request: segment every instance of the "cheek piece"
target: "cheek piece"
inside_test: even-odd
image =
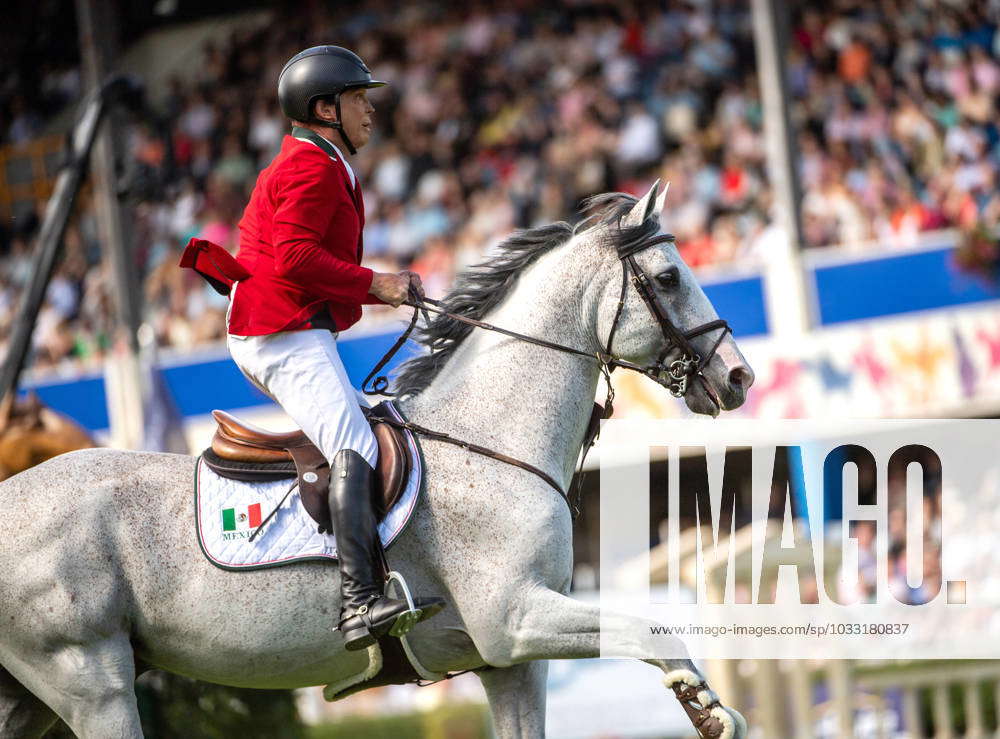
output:
[[[687,393],[690,377],[700,377],[703,383],[707,383],[703,371],[731,329],[726,320],[718,319],[707,322],[685,332],[675,326],[658,300],[650,280],[635,259],[635,254],[656,244],[674,241],[674,237],[668,233],[641,243],[621,257],[623,267],[621,291],[615,315],[602,359],[611,372],[618,366],[642,373],[669,390],[674,397],[682,397]],[[612,352],[612,344],[623,309],[629,282],[634,286],[651,314],[658,324],[665,341],[657,360],[653,364],[642,366],[616,358]],[[698,354],[690,342],[694,338],[718,329],[722,330],[709,351],[703,357]],[[681,356],[667,364],[666,359],[674,351],[679,351]]]

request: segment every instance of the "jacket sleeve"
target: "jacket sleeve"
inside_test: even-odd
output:
[[[321,247],[320,243],[336,210],[343,206],[354,207],[342,177],[327,162],[311,157],[300,157],[296,165],[280,173],[275,182],[275,208],[273,228],[276,275],[298,284],[318,297],[340,303],[360,305],[368,301],[373,275],[373,270],[337,258]]]

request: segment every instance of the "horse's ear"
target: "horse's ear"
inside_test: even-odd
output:
[[[0,400],[0,430],[6,429],[11,420],[13,415],[16,390],[12,390]]]
[[[30,390],[24,404],[24,417],[25,425],[29,427],[42,427],[42,421],[41,415],[45,406],[35,391]]]
[[[622,226],[637,226],[643,223],[654,211],[653,209],[656,202],[659,185],[659,179],[657,179],[646,194],[637,202],[625,217],[621,221]],[[660,211],[656,211],[657,215]]]
[[[667,192],[669,188],[670,183],[668,180],[664,185],[656,199],[653,211],[658,217],[661,215],[664,209]]]

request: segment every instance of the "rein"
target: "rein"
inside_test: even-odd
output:
[[[394,395],[388,391],[389,382],[387,376],[376,376],[399,350],[414,330],[420,312],[424,312],[425,320],[429,322],[428,311],[433,312],[474,327],[506,335],[519,340],[563,352],[594,359],[603,364],[609,364],[608,360],[617,361],[601,353],[592,353],[539,338],[533,337],[445,310],[441,307],[444,303],[427,297],[421,298],[411,290],[411,297],[401,303],[413,307],[414,311],[408,326],[393,345],[371,371],[362,384],[362,391],[367,395]],[[365,387],[374,380],[370,390]]]
[[[405,343],[415,329],[419,314],[423,312],[425,321],[429,323],[428,311],[442,315],[478,328],[503,334],[516,339],[548,348],[598,360],[606,381],[607,393],[604,405],[595,404],[582,446],[583,452],[577,471],[575,484],[568,495],[553,477],[538,467],[483,446],[458,439],[446,433],[435,431],[407,421],[402,422],[387,418],[373,419],[401,429],[406,429],[431,439],[459,446],[467,450],[511,465],[533,473],[555,490],[566,503],[574,520],[581,514],[579,507],[583,465],[600,432],[600,421],[609,418],[613,412],[614,391],[611,382],[608,358],[599,353],[594,354],[546,340],[537,338],[444,310],[441,302],[427,297],[421,298],[411,287],[410,298],[402,302],[414,309],[408,326],[370,372],[363,382],[361,388],[364,394],[394,397],[395,393],[388,391],[389,381],[386,375],[377,375]]]
[[[566,502],[574,519],[578,518],[583,467],[586,457],[600,433],[600,421],[609,418],[613,412],[614,393],[610,375],[618,367],[643,374],[669,390],[674,397],[683,397],[688,391],[690,378],[697,376],[708,393],[708,385],[702,372],[732,328],[722,318],[710,321],[685,332],[677,328],[669,318],[657,299],[649,278],[635,260],[635,254],[660,243],[674,241],[673,235],[666,234],[641,242],[620,256],[622,265],[622,285],[615,315],[604,351],[593,353],[518,332],[445,310],[442,302],[420,296],[411,285],[409,296],[403,303],[414,309],[408,326],[362,382],[362,392],[367,395],[395,396],[389,389],[389,378],[379,374],[415,330],[420,313],[430,322],[428,311],[474,327],[502,334],[518,340],[569,354],[596,360],[605,379],[607,390],[604,406],[596,403],[585,435],[571,499],[554,478],[538,467],[493,450],[412,423],[383,418],[379,421],[507,463],[533,473],[553,488]],[[644,367],[617,357],[612,353],[612,344],[625,304],[628,285],[630,281],[659,326],[666,343],[656,362]],[[721,334],[703,358],[694,349],[689,340],[721,328]],[[666,364],[667,357],[674,351],[680,351],[680,357]]]

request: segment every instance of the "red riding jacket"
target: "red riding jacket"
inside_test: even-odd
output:
[[[245,272],[236,268],[238,283],[234,288],[228,331],[236,335],[259,335],[327,326],[323,320],[312,323],[317,314],[327,313],[337,331],[346,329],[361,319],[361,304],[382,303],[369,292],[374,272],[362,266],[364,209],[360,185],[352,187],[345,164],[313,143],[285,135],[280,153],[260,174],[241,221],[239,250],[236,260]]]

